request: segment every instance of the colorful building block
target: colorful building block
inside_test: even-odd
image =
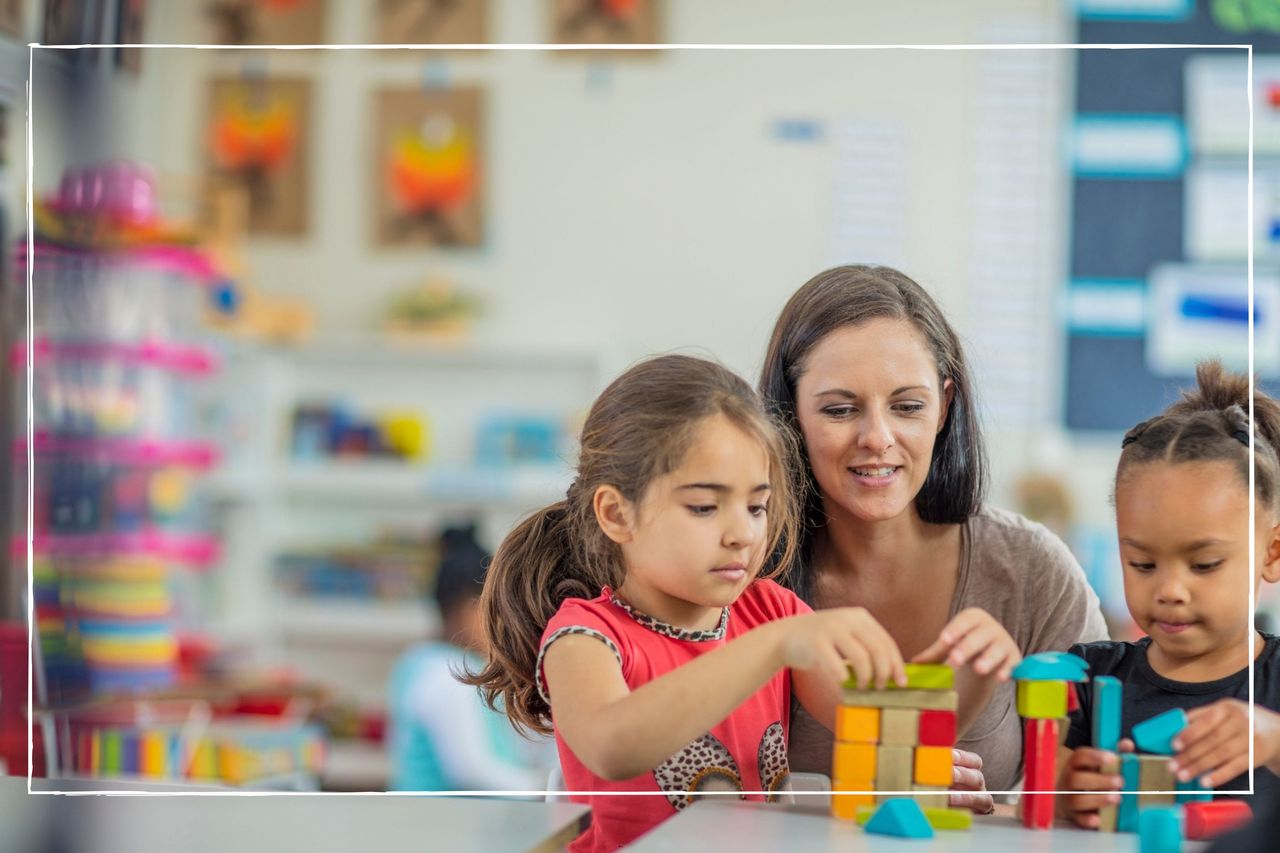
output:
[[[860,810],[867,808],[874,808],[875,799],[873,794],[845,793],[839,790],[833,781],[833,789],[831,799],[831,813],[833,817],[843,820],[856,820]]]
[[[915,785],[937,786],[945,788],[951,786],[953,779],[953,752],[951,747],[919,746],[914,749],[914,768],[913,781]]]
[[[934,837],[934,832],[920,806],[913,799],[899,798],[882,803],[866,824],[865,828],[868,833],[887,835],[906,838],[926,839]]]
[[[1123,687],[1120,681],[1112,676],[1096,676],[1093,680],[1092,722],[1092,745],[1096,748],[1114,752],[1117,748],[1120,736]]]
[[[1088,665],[1085,660],[1073,654],[1060,652],[1042,652],[1025,657],[1012,671],[1012,678],[1021,681],[1067,681],[1082,682],[1087,680]]]
[[[936,808],[948,808],[950,797],[947,786],[915,784],[913,788],[912,798],[925,809]]]
[[[1178,792],[1174,800],[1179,804],[1210,801],[1214,798],[1211,789],[1205,787],[1198,778],[1185,782],[1177,781],[1175,788]]]
[[[1135,744],[1140,751],[1164,755],[1174,755],[1172,741],[1187,725],[1187,717],[1184,710],[1177,708],[1158,715],[1135,725],[1132,732]]]
[[[1117,827],[1118,806],[1101,806],[1098,811],[1100,821],[1099,826],[1099,831],[1106,832],[1115,832]],[[1110,775],[1118,775],[1120,771],[1120,757],[1114,754],[1108,759],[1103,761],[1100,769],[1102,773]]]
[[[952,667],[944,664],[932,664],[906,663],[904,668],[907,679],[906,689],[949,690],[954,689],[954,671]],[[887,686],[891,689],[902,689],[892,682]]]
[[[1074,683],[1067,682],[1067,711],[1070,713],[1079,710],[1080,706],[1079,696]]]
[[[923,808],[924,813],[932,828],[940,830],[966,830],[972,827],[972,812],[967,809],[940,807],[942,808]]]
[[[901,708],[886,708],[881,711],[881,721],[880,744],[888,746],[915,746],[918,742],[921,712],[915,709]]]
[[[1067,681],[1018,681],[1016,699],[1019,717],[1034,719],[1059,719],[1067,716]]]
[[[1138,827],[1138,796],[1134,793],[1123,793],[1117,812],[1116,832],[1136,832]],[[1123,786],[1121,790],[1125,792],[1135,792],[1140,790],[1140,765],[1137,754],[1131,753],[1120,753],[1119,757],[1121,774],[1123,778]]]
[[[1171,793],[1152,793],[1155,792],[1171,792],[1175,790],[1176,778],[1168,766],[1169,759],[1165,756],[1149,755],[1139,755],[1139,808],[1162,806],[1171,806],[1175,804],[1175,795]]]
[[[1242,800],[1228,800],[1224,799],[1210,802],[1195,802],[1186,804],[1183,808],[1186,838],[1193,840],[1201,840],[1210,839],[1237,827],[1250,820],[1252,813],[1248,804]]]
[[[1139,849],[1141,853],[1180,853],[1183,838],[1179,809],[1172,807],[1149,807],[1141,810],[1138,819]]]
[[[875,787],[878,791],[910,791],[913,784],[913,748],[908,746],[877,746],[877,755]]]
[[[836,742],[834,747],[832,771],[833,778],[859,786],[853,790],[871,790],[877,778],[878,745],[872,744]]]
[[[944,691],[922,690],[887,690],[883,691],[851,689],[846,687],[842,694],[842,701],[845,705],[881,708],[899,708],[956,710],[958,706],[957,694],[954,690]]]
[[[1023,824],[1029,828],[1046,829],[1051,828],[1054,812],[1054,796],[1051,792],[1055,789],[1056,777],[1056,761],[1059,736],[1059,721],[1055,719],[1027,719],[1024,723],[1024,760],[1025,772],[1024,791],[1020,803]]]
[[[835,738],[839,741],[876,744],[880,739],[880,728],[881,710],[877,708],[842,705],[837,708]]]
[[[932,710],[919,711],[918,744],[924,746],[954,746],[957,739],[957,715],[954,711]]]

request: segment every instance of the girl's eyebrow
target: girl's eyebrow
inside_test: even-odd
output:
[[[1179,550],[1188,551],[1193,551],[1216,545],[1229,544],[1229,540],[1212,537],[1207,537],[1184,544],[1178,546]],[[1137,548],[1145,551],[1150,550],[1147,545],[1134,539],[1127,537],[1121,537],[1120,542]]]
[[[842,388],[830,388],[815,393],[814,397],[835,396],[850,399],[857,399],[858,395],[854,392],[850,390]],[[889,396],[893,396],[911,391],[927,391],[931,390],[929,386],[925,385],[910,385],[900,387],[893,390]]]
[[[728,485],[717,483],[691,483],[676,487],[679,489],[704,489],[719,492],[726,492],[732,490]],[[752,494],[763,492],[771,491],[771,486],[767,483],[762,483],[757,485],[750,490]]]

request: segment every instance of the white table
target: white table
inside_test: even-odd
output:
[[[548,851],[560,849],[590,824],[590,809],[580,804],[471,797],[432,797],[416,795],[360,795],[328,794],[63,796],[26,793],[26,777],[0,777],[0,852],[56,849],[68,853],[252,853],[288,853],[372,853],[376,851]]]
[[[686,851],[700,848],[732,850],[738,853],[757,851],[838,851],[845,853],[864,851],[934,851],[984,853],[1081,853],[1137,853],[1137,835],[1129,833],[1101,833],[1081,830],[1060,822],[1050,831],[1025,830],[1015,817],[977,817],[971,830],[935,832],[933,840],[911,840],[868,834],[859,826],[811,810],[720,798],[708,798],[679,813],[630,845],[627,851]],[[1201,842],[1185,842],[1183,851],[1201,851],[1208,845]]]

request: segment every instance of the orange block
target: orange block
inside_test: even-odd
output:
[[[871,789],[876,776],[877,746],[872,744],[836,742],[834,747],[832,773],[833,779],[839,779],[851,786]]]
[[[952,784],[953,775],[952,762],[952,751],[951,747],[921,746],[914,750],[914,784],[948,787]]]
[[[837,708],[835,736],[836,740],[854,743],[878,743],[880,736],[880,708],[841,705]]]
[[[855,821],[858,807],[875,806],[875,796],[870,794],[839,794],[838,783],[833,783],[833,792],[831,798],[831,810],[832,816],[842,820]]]

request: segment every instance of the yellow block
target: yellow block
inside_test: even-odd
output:
[[[906,689],[950,690],[954,688],[954,671],[952,667],[945,664],[929,664],[907,663],[905,669],[907,680]],[[891,682],[889,687],[896,690],[896,685]]]
[[[832,777],[853,785],[868,789],[872,788],[876,776],[877,746],[873,744],[835,742],[833,756]]]
[[[874,807],[875,800],[874,795],[866,794],[839,794],[836,788],[831,795],[831,812],[833,817],[844,820],[855,820],[859,811],[868,807]]]
[[[880,710],[876,708],[842,705],[837,707],[836,716],[836,740],[854,743],[877,743],[880,738]]]
[[[925,816],[933,828],[941,830],[962,830],[969,829],[972,825],[972,813],[968,809],[946,808],[923,808]]]
[[[1017,681],[1017,711],[1020,717],[1032,719],[1057,719],[1067,716],[1067,681]]]
[[[914,784],[948,787],[953,783],[952,749],[948,747],[924,746],[914,749]]]
[[[165,778],[170,774],[167,765],[167,735],[161,731],[147,732],[143,737],[141,747],[141,774],[148,777]]]

